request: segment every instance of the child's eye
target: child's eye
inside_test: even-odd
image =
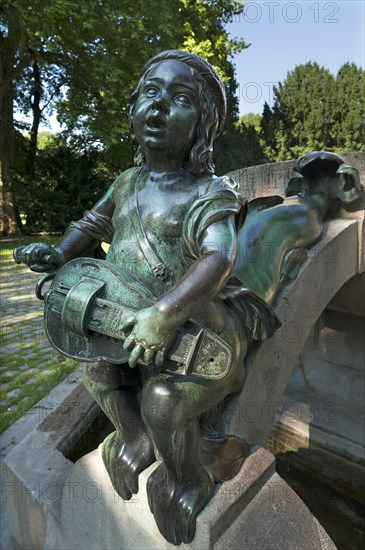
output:
[[[179,105],[183,107],[189,107],[192,105],[192,101],[188,95],[184,94],[178,94],[175,98],[175,102]]]
[[[158,91],[156,87],[153,86],[149,86],[144,89],[144,95],[149,98],[155,97],[157,95]]]

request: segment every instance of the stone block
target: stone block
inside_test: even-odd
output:
[[[214,497],[198,517],[196,535],[190,545],[181,544],[182,549],[200,550],[234,548],[261,549],[265,547],[310,550],[333,549],[334,545],[300,499],[275,472],[273,456],[262,448],[256,450],[247,460],[237,476],[219,487]],[[122,501],[114,491],[102,462],[100,451],[94,451],[80,460],[75,466],[66,481],[59,514],[49,516],[45,545],[46,550],[67,550],[72,546],[81,550],[115,550],[151,550],[157,548],[166,550],[175,548],[160,535],[148,506],[146,491],[146,480],[157,464],[152,466],[140,476],[140,492],[130,501]],[[70,492],[73,487],[72,498]]]
[[[85,431],[90,425],[91,408],[86,411],[80,384],[59,405],[60,411],[55,410],[46,419],[9,453],[6,459],[5,478],[10,519],[10,531],[12,546],[24,550],[58,550],[74,548],[81,550],[120,550],[167,549],[174,548],[160,535],[148,506],[145,483],[157,462],[139,477],[140,492],[125,503],[114,491],[98,450],[92,452],[83,457],[75,464],[60,451],[62,447],[72,453],[71,440],[76,447],[82,424]],[[333,549],[334,545],[303,503],[275,472],[275,458],[263,448],[254,448],[235,478],[217,487],[214,497],[198,517],[196,534],[191,544],[180,547],[195,550],[234,548],[261,549],[264,540],[270,540],[274,548]],[[79,397],[79,415],[72,416],[63,412],[75,403],[76,393]]]

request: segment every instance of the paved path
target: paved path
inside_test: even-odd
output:
[[[49,344],[44,332],[43,323],[43,303],[36,298],[34,288],[41,275],[30,272],[27,267],[16,265],[10,255],[0,254],[0,298],[1,310],[0,333],[0,388],[1,394],[0,411],[6,421],[18,411],[23,416],[0,436],[0,470],[1,488],[0,511],[0,550],[9,550],[11,546],[9,539],[9,525],[7,505],[7,482],[3,477],[2,464],[6,455],[53,410],[63,397],[63,392],[82,380],[82,366],[49,394],[49,392],[54,383],[50,384],[50,379],[65,366],[64,360]],[[37,400],[43,398],[29,410],[28,394],[36,389],[40,392]]]
[[[35,297],[34,288],[41,275],[30,272],[27,267],[16,265],[10,255],[1,255],[0,260],[0,285],[1,307],[0,342],[1,363],[0,370],[0,410],[5,416],[13,412],[17,407],[23,403],[25,413],[28,394],[34,393],[35,388],[41,391],[43,384],[50,380],[61,366],[64,359],[51,347],[46,338],[43,326],[43,303]]]

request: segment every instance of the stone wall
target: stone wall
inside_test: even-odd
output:
[[[283,195],[285,192],[285,187],[291,176],[295,174],[293,170],[296,160],[282,161],[284,162],[271,163],[244,168],[233,171],[228,174],[240,184],[243,193],[249,200],[261,196],[276,195],[274,194]],[[361,181],[365,182],[365,152],[349,152],[345,153],[338,153],[345,163],[356,168],[359,172]]]
[[[311,333],[302,350],[298,349],[298,362],[289,381],[277,414],[270,440],[270,448],[286,460],[309,472],[348,495],[359,499],[365,488],[363,483],[365,470],[363,417],[365,402],[364,385],[365,379],[364,339],[365,321],[365,274],[364,223],[365,191],[357,202],[344,207],[339,216],[344,219],[358,219],[358,242],[361,246],[358,253],[359,273],[343,285],[328,304],[323,304],[324,310],[312,328]],[[275,194],[284,195],[286,185],[292,175],[296,160],[255,166],[231,172],[229,175],[239,182],[242,192],[248,199]],[[354,250],[356,236],[354,233],[345,248],[331,249],[327,261],[334,261],[333,273],[324,283],[330,286],[336,273],[341,269],[340,256],[348,263]],[[365,188],[365,152],[338,153],[345,163],[356,168],[359,172],[362,184]],[[313,287],[307,289],[307,302],[311,299]]]

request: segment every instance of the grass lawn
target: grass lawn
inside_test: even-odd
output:
[[[43,328],[42,305],[37,300],[34,294],[34,285],[38,278],[28,276],[29,270],[22,265],[16,264],[12,259],[12,252],[15,247],[20,246],[33,242],[46,242],[54,245],[60,236],[29,236],[13,239],[3,239],[0,244],[0,265],[2,304],[1,310],[2,320],[0,336],[1,356],[0,379],[0,431],[2,432],[22,416],[34,405],[75,369],[80,363],[61,356],[57,351],[52,348],[46,339]]]

